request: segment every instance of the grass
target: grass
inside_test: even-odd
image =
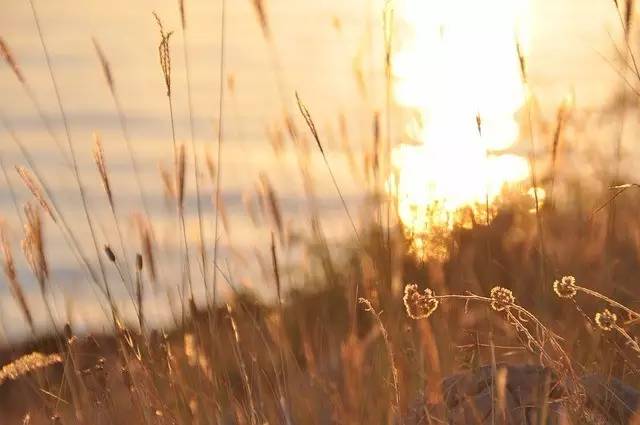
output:
[[[211,182],[200,181],[201,159],[194,138],[187,34],[188,2],[178,2],[184,44],[190,144],[179,143],[175,135],[170,35],[154,13],[160,29],[159,58],[169,110],[173,169],[162,169],[159,179],[164,185],[181,235],[178,290],[173,325],[162,328],[148,321],[143,297],[166,279],[159,270],[160,247],[154,236],[154,217],[138,173],[141,158],[136,154],[107,57],[95,39],[94,44],[128,152],[144,212],[136,216],[137,238],[126,233],[102,142],[96,134],[93,156],[117,232],[118,245],[112,246],[95,231],[97,211],[91,210],[65,110],[35,4],[29,0],[66,136],[66,147],[58,139],[8,44],[0,38],[0,53],[33,103],[45,128],[73,172],[94,253],[84,253],[75,224],[70,223],[28,147],[1,114],[1,121],[26,163],[15,168],[32,200],[20,206],[3,160],[0,164],[23,229],[22,251],[40,290],[52,332],[45,337],[36,332],[33,311],[16,270],[14,250],[7,225],[0,220],[0,245],[6,282],[32,333],[32,339],[0,351],[0,409],[2,422],[32,424],[352,424],[507,423],[514,411],[534,411],[539,424],[564,410],[575,423],[636,423],[640,396],[630,388],[640,386],[637,279],[640,274],[640,226],[637,184],[604,181],[605,194],[592,195],[594,188],[578,188],[573,196],[588,199],[562,209],[557,206],[555,189],[563,183],[556,175],[564,130],[571,124],[570,108],[563,102],[550,133],[551,175],[532,174],[533,186],[551,187],[551,201],[543,203],[534,190],[535,199],[507,189],[492,221],[487,203],[484,217],[434,238],[449,255],[446,259],[425,259],[413,252],[414,237],[396,221],[395,203],[387,198],[382,181],[390,166],[393,8],[387,1],[384,16],[386,93],[384,119],[374,110],[373,146],[357,175],[374,176],[364,190],[376,209],[368,221],[356,223],[331,164],[333,158],[306,105],[295,95],[300,115],[297,120],[288,112],[284,79],[265,3],[252,1],[269,50],[283,106],[283,126],[276,131],[290,137],[310,205],[310,232],[295,243],[283,215],[276,191],[265,173],[260,176],[259,204],[261,219],[273,223],[263,282],[274,297],[263,297],[243,289],[220,258],[219,240],[228,226],[222,203],[224,100],[227,89],[225,58],[226,1],[222,0],[219,105],[215,158],[204,156]],[[43,231],[45,221],[58,230],[100,299],[108,329],[103,335],[74,332],[75,323],[57,324],[52,299],[56,291]],[[340,245],[329,244],[322,230],[308,158],[312,154],[298,121],[307,125],[353,232]],[[635,70],[635,58],[629,42],[632,3],[616,4],[624,30],[629,72]],[[112,291],[123,284],[138,319],[129,323]],[[189,213],[197,216],[198,244],[189,244],[185,219]],[[548,134],[534,131],[534,112],[527,107],[527,126],[532,144]],[[215,216],[206,216],[201,201],[203,195],[214,199]],[[536,378],[514,387],[519,373],[533,372]],[[354,153],[345,139],[342,152],[352,165]],[[204,227],[207,221],[213,222],[213,239],[207,241]],[[291,260],[296,249],[304,251],[304,265]],[[194,212],[184,200],[190,193],[198,199]],[[198,258],[200,280],[192,271],[192,258]],[[459,382],[482,380],[453,392]],[[517,48],[525,85],[525,59]],[[196,285],[202,285],[205,299],[195,297]],[[386,129],[387,147],[380,150],[381,135]],[[473,419],[455,419],[460,410]],[[190,165],[193,169],[193,186],[189,184]],[[230,295],[222,299],[222,285]],[[343,117],[342,138],[347,139]],[[539,159],[532,155],[532,169]]]

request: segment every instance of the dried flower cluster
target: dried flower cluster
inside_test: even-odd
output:
[[[431,289],[425,289],[423,293],[420,293],[416,284],[410,284],[405,287],[403,300],[408,316],[416,320],[429,317],[438,307],[439,302],[435,295]]]
[[[491,308],[496,311],[502,311],[512,306],[515,302],[515,298],[511,290],[498,286],[497,286],[492,288],[490,292],[491,304]]]
[[[553,289],[558,297],[568,299],[572,299],[576,295],[577,291],[577,287],[575,283],[576,282],[575,277],[571,276],[565,276],[560,280],[556,280],[553,284]]]
[[[617,323],[617,315],[611,312],[606,308],[604,311],[596,313],[595,317],[595,321],[599,328],[604,331],[609,331],[615,328]]]

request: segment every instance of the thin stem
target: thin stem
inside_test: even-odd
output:
[[[221,21],[221,27],[220,31],[221,41],[221,47],[219,67],[219,106],[218,129],[218,134],[217,157],[218,163],[216,169],[215,210],[214,239],[214,245],[213,262],[214,264],[212,290],[213,294],[212,302],[215,309],[217,302],[217,276],[218,274],[216,270],[218,257],[219,235],[220,199],[222,158],[223,129],[224,97],[225,92],[224,87],[225,44],[226,6],[226,0],[222,0]]]
[[[18,148],[24,158],[41,185],[47,197],[52,205],[53,211],[56,217],[56,222],[66,243],[78,261],[84,268],[87,272],[90,280],[94,282],[103,295],[107,295],[105,288],[100,285],[99,278],[88,260],[81,250],[81,246],[78,240],[71,230],[52,192],[40,172],[38,167],[30,153],[26,148],[15,132],[9,125],[4,116],[0,112],[0,121],[9,134],[11,139]]]
[[[137,187],[144,211],[147,218],[150,218],[150,211],[140,175],[140,168],[135,155],[129,132],[127,121],[116,88],[110,85],[109,86],[113,101],[115,106],[120,128],[122,133],[136,181]]]
[[[636,318],[640,318],[640,314],[632,310],[618,302],[596,291],[576,285],[576,289],[589,295],[593,296],[602,300],[608,303],[612,306],[614,306],[626,312],[631,316]]]
[[[54,90],[58,107],[63,121],[68,148],[71,156],[73,172],[77,183],[82,203],[84,215],[89,227],[93,244],[97,257],[103,284],[106,290],[108,286],[105,269],[98,244],[92,220],[89,214],[87,200],[85,190],[80,177],[78,164],[74,146],[72,142],[68,121],[61,98],[60,92],[57,81],[54,74],[48,49],[42,30],[39,18],[33,0],[28,0],[31,8],[41,44],[44,52],[48,71]]]
[[[183,18],[182,22],[183,48],[185,67],[187,90],[189,125],[191,148],[193,152],[194,172],[194,179],[196,191],[196,196],[199,236],[200,255],[201,259],[200,269],[206,293],[207,289],[207,251],[204,242],[204,234],[202,210],[202,201],[200,197],[200,177],[198,156],[195,141],[195,135],[193,113],[193,104],[191,84],[191,75],[186,23],[186,19]]]

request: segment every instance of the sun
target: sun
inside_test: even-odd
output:
[[[388,182],[388,189],[397,199],[399,216],[406,230],[413,236],[414,248],[422,254],[439,256],[446,255],[442,248],[435,248],[430,240],[457,225],[466,225],[470,213],[476,221],[489,222],[496,201],[506,186],[526,181],[531,173],[527,159],[508,151],[518,140],[520,129],[516,116],[526,103],[526,88],[522,81],[517,46],[524,52],[529,44],[529,5],[527,0],[398,0],[394,7],[401,47],[393,54],[393,80],[395,101],[401,106],[413,111],[415,118],[406,124],[405,135],[409,143],[399,145],[392,153],[393,173]]]

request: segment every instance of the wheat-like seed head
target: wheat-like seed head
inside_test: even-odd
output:
[[[5,275],[9,284],[10,289],[15,300],[18,304],[32,329],[33,329],[33,319],[29,308],[26,302],[26,298],[23,291],[17,275],[13,254],[4,222],[0,221],[0,250],[3,255],[3,267]]]
[[[24,254],[31,269],[39,283],[42,291],[45,291],[45,284],[49,277],[49,271],[44,249],[44,245],[42,225],[39,209],[30,204],[26,204],[24,209],[26,220],[24,231],[25,236],[22,242],[22,249]]]
[[[176,194],[178,205],[182,208],[184,200],[185,188],[185,173],[186,165],[185,148],[184,144],[180,144],[178,148],[177,156],[176,161],[177,168],[176,173]]]
[[[184,0],[179,0],[179,8],[181,20],[181,22],[183,30],[186,29],[186,19],[185,8],[185,4]]]
[[[104,76],[111,91],[115,91],[115,87],[112,73],[110,65],[104,53],[97,40],[94,37],[92,40],[102,68]]]
[[[160,163],[158,166],[165,193],[165,197],[169,200],[176,199],[176,193],[175,182],[171,175],[170,171],[166,168],[164,164]]]
[[[16,166],[16,170],[25,185],[36,199],[41,206],[48,214],[54,222],[57,222],[52,209],[49,204],[42,190],[41,186],[37,183],[36,179],[29,170],[22,166]]]
[[[99,172],[104,189],[107,195],[108,201],[112,208],[114,207],[113,199],[113,195],[105,159],[104,152],[99,134],[94,132],[94,148],[93,153],[95,162]]]
[[[281,242],[284,235],[284,228],[282,215],[276,194],[266,174],[261,173],[260,178],[260,185],[262,197],[262,201],[263,206],[266,206],[271,216],[279,235]]]
[[[184,352],[187,359],[188,364],[193,367],[197,365],[198,361],[198,351],[196,343],[196,339],[192,333],[184,333]]]
[[[19,68],[14,56],[5,41],[0,37],[0,56],[4,59],[15,75],[18,80],[23,84],[26,82],[24,76]]]
[[[161,40],[158,47],[160,63],[165,82],[167,92],[167,96],[171,97],[171,61],[169,43],[170,36],[174,33],[172,32],[165,33],[163,25],[158,15],[154,12],[153,14],[159,27],[161,38]]]
[[[149,276],[152,282],[157,282],[157,276],[154,251],[153,249],[152,236],[150,225],[147,220],[140,216],[136,216],[136,222],[141,243],[142,249],[142,255],[137,263],[141,270],[143,262],[141,258],[144,258],[144,263],[146,263]]]
[[[523,51],[520,42],[516,42],[516,49],[518,57],[520,68],[521,73],[522,81],[526,82],[527,80],[527,68],[526,59]]]
[[[110,262],[115,263],[116,263],[116,256],[112,249],[109,245],[105,245],[104,248],[105,254],[110,261]]]
[[[0,385],[8,380],[15,380],[33,371],[38,370],[63,361],[62,357],[58,354],[44,354],[37,352],[33,352],[33,353],[25,355],[4,366],[0,370]]]
[[[253,0],[254,8],[258,16],[259,22],[262,30],[265,37],[270,38],[270,28],[266,12],[264,5],[264,0]]]
[[[215,184],[216,178],[216,168],[211,152],[207,150],[206,154],[205,155],[205,160],[210,179],[211,179],[212,184]]]

